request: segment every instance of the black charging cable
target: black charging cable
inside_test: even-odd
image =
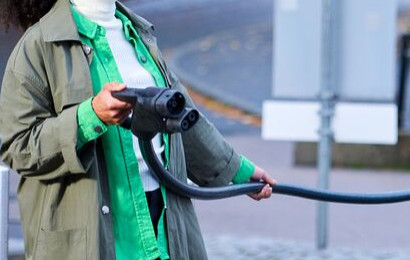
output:
[[[124,127],[129,128],[138,137],[139,143],[148,165],[151,171],[168,190],[180,196],[184,197],[207,200],[219,199],[260,192],[266,184],[262,182],[251,182],[244,184],[238,184],[219,187],[201,187],[190,185],[185,182],[178,180],[172,173],[165,169],[157,157],[151,142],[151,139],[159,132],[167,133],[184,132],[193,127],[199,118],[199,114],[196,109],[186,108],[186,104],[184,96],[178,91],[153,87],[144,89],[128,89],[124,91],[114,92],[113,96],[117,98],[134,104],[134,109],[132,118],[125,123]],[[271,186],[275,194],[281,194],[322,201],[339,203],[360,204],[382,204],[403,202],[410,200],[410,190],[397,191],[393,192],[368,194],[336,192],[283,184]]]
[[[221,187],[199,187],[188,184],[179,180],[170,172],[165,169],[157,158],[154,150],[150,141],[139,139],[140,146],[145,154],[148,166],[153,173],[158,179],[168,190],[180,196],[198,199],[207,200],[219,199],[260,192],[266,184],[261,182],[252,182],[244,184],[238,184]],[[410,190],[397,191],[393,192],[368,194],[334,192],[325,190],[321,190],[291,185],[279,184],[272,186],[273,193],[294,196],[309,199],[337,203],[360,204],[383,204],[403,202],[410,200]]]

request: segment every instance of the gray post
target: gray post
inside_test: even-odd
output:
[[[8,200],[9,192],[9,169],[0,163],[0,259],[8,259],[8,230],[9,204]],[[0,147],[1,145],[1,137],[0,139]]]
[[[331,168],[332,154],[332,148],[333,134],[331,124],[334,108],[334,93],[332,89],[334,83],[333,80],[334,76],[332,75],[333,71],[333,41],[332,43],[334,33],[333,29],[334,15],[334,0],[322,0],[322,76],[320,96],[321,104],[321,108],[319,113],[321,118],[321,126],[319,132],[320,139],[318,146],[318,169],[319,173],[318,182],[318,188],[323,189],[328,189],[329,183],[329,172]],[[317,209],[317,249],[325,249],[327,246],[328,224],[328,204],[324,202],[318,202]]]

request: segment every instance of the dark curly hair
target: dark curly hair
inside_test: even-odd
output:
[[[37,22],[40,18],[48,12],[57,0],[0,0],[0,22],[6,31],[10,26],[14,26],[21,29],[26,29],[30,26]]]

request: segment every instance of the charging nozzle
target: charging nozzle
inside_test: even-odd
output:
[[[134,104],[133,114],[131,120],[127,120],[123,126],[123,127],[128,128],[139,138],[146,140],[150,139],[159,132],[168,133],[182,132],[187,131],[195,125],[199,118],[199,112],[195,109],[186,107],[186,102],[182,93],[175,90],[153,87],[149,87],[144,89],[139,89],[131,88],[121,91],[113,92],[114,97],[126,102]]]
[[[166,124],[166,128],[171,132],[182,132],[187,131],[192,127],[193,127],[199,118],[199,114],[197,110],[190,108],[185,108],[184,111],[179,118],[175,119],[167,119]]]

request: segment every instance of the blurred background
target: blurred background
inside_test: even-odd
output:
[[[153,23],[158,42],[168,63],[189,89],[199,108],[215,125],[234,148],[268,171],[278,182],[315,187],[318,180],[317,159],[317,146],[319,125],[318,98],[323,79],[324,43],[330,39],[332,43],[330,53],[332,75],[327,79],[335,96],[335,122],[333,126],[335,141],[332,147],[332,168],[329,179],[331,190],[358,192],[378,192],[409,189],[410,183],[410,93],[407,86],[410,22],[410,0],[337,0],[332,10],[333,23],[327,39],[323,38],[322,0],[129,0],[123,2],[137,13]],[[316,250],[316,202],[274,194],[272,199],[256,202],[245,196],[215,201],[194,201],[198,214],[210,259],[410,259],[410,203],[375,206],[329,204],[327,250]],[[10,233],[9,254],[20,260],[23,248],[16,197],[18,175],[12,173],[10,181]],[[0,31],[0,75],[3,75],[8,56],[21,35],[19,31],[11,30],[6,34]],[[358,106],[352,112],[344,114],[340,111],[353,104]],[[287,113],[294,108],[300,108],[292,113]]]

